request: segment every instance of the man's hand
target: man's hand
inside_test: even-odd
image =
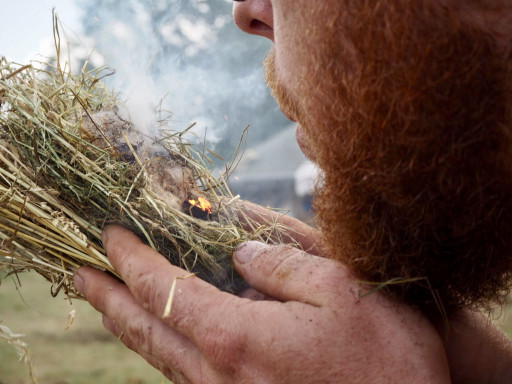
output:
[[[253,242],[242,244],[235,254],[235,267],[252,287],[275,300],[256,301],[222,292],[196,277],[188,277],[188,272],[172,265],[158,253],[145,245],[134,235],[122,227],[112,226],[105,230],[103,239],[110,261],[127,285],[106,274],[90,268],[80,268],[75,275],[75,284],[94,307],[104,314],[104,325],[129,347],[138,353],[176,383],[330,383],[434,383],[449,382],[449,374],[443,346],[435,330],[422,316],[405,306],[390,301],[377,293],[361,298],[358,283],[340,263],[314,256],[286,246],[270,246]],[[163,315],[169,303],[172,303],[168,317]],[[170,302],[169,297],[174,283],[175,288]]]
[[[505,335],[481,313],[465,310],[448,319],[448,323],[439,320],[435,325],[444,343],[453,384],[507,384],[512,383],[512,341]],[[318,245],[318,232],[312,228],[292,217],[280,215],[273,211],[252,203],[244,201],[245,214],[260,223],[277,222],[284,227],[289,228],[288,235],[281,239],[288,243],[299,243],[305,250],[316,255],[323,255],[322,251]],[[246,294],[256,298],[261,297],[257,292],[251,291]]]
[[[512,384],[512,341],[487,318],[481,313],[464,310],[449,320],[448,329],[445,324],[441,323],[437,325],[441,334],[445,334],[444,342],[453,382],[455,384]]]

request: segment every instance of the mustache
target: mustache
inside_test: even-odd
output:
[[[301,109],[298,101],[292,97],[289,91],[279,78],[276,63],[276,51],[273,47],[268,53],[263,63],[265,71],[265,78],[267,85],[270,90],[272,95],[278,104],[282,112],[292,121],[301,121]]]

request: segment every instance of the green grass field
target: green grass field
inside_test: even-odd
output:
[[[50,294],[50,284],[38,275],[32,273],[19,276],[23,286],[18,291],[12,278],[5,279],[0,287],[0,323],[9,327],[13,332],[26,334],[25,340],[29,345],[30,350],[40,384],[83,384],[98,383],[121,384],[158,384],[165,382],[162,374],[150,366],[136,354],[126,348],[114,337],[102,327],[100,315],[85,302],[74,300],[72,305],[61,295],[54,299]],[[0,338],[0,384],[31,384],[30,376],[27,368],[23,363],[19,363],[17,355],[13,347]],[[68,315],[72,309],[76,310],[75,320],[70,329],[65,330]]]
[[[72,305],[60,295],[53,299],[50,294],[50,285],[38,275],[31,273],[21,276],[22,287],[19,291],[11,278],[6,279],[0,287],[0,322],[10,328],[13,332],[26,334],[25,340],[29,345],[32,358],[37,370],[37,378],[41,384],[88,384],[92,383],[127,384],[152,384],[169,383],[159,372],[151,367],[137,355],[126,348],[101,326],[101,316],[86,303],[74,300]],[[0,384],[31,384],[28,368],[24,364],[19,362],[14,348],[0,338]],[[512,304],[509,310],[504,312],[496,322],[512,338]],[[76,310],[75,320],[70,329],[65,330],[68,315],[72,308]]]

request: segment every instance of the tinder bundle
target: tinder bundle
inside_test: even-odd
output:
[[[101,244],[101,228],[110,223],[120,224],[135,232],[148,244],[175,264],[227,291],[237,292],[245,286],[232,267],[232,254],[237,245],[248,240],[268,241],[279,237],[278,223],[258,224],[244,214],[239,201],[230,194],[223,177],[215,178],[208,167],[208,158],[185,140],[183,132],[173,132],[162,125],[160,137],[151,141],[139,132],[135,126],[120,115],[118,98],[100,81],[105,72],[101,69],[83,69],[81,74],[76,76],[61,69],[58,64],[52,69],[48,64],[44,70],[12,63],[3,58],[0,62],[0,268],[9,273],[34,270],[52,282],[52,293],[62,290],[72,297],[78,296],[70,277],[77,266],[88,265],[114,273]]]

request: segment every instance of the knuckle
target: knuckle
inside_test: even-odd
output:
[[[352,289],[354,279],[343,265],[338,262],[331,260],[319,260],[319,267],[314,269],[314,272],[311,277],[310,285],[315,287],[317,292],[323,292],[323,294],[336,297],[346,296],[346,293]],[[328,261],[328,265],[324,264]]]
[[[267,271],[267,275],[270,276],[276,286],[284,286],[288,284],[292,281],[299,280],[305,286],[310,286],[312,291],[318,294],[325,296],[333,297],[347,290],[354,279],[349,273],[347,268],[344,265],[337,261],[311,255],[304,251],[285,245],[274,246],[274,258],[270,260],[265,260]]]
[[[238,377],[240,372],[244,365],[244,361],[247,361],[248,347],[248,343],[247,324],[241,324],[237,321],[228,321],[219,325],[213,326],[204,330],[201,339],[202,349],[206,360],[214,367],[220,371],[228,374],[232,377]],[[218,309],[222,312],[222,303]],[[223,305],[230,305],[228,301]]]
[[[274,258],[271,264],[271,268],[270,273],[276,277],[282,279],[286,279],[292,272],[302,269],[302,261],[297,257],[305,252],[300,251],[290,246],[283,245],[279,245],[274,247],[275,253],[279,256]]]
[[[243,337],[233,335],[233,332],[220,329],[216,329],[209,332],[204,341],[204,354],[214,367],[216,367],[220,370],[230,374],[231,376],[236,377],[236,373],[240,370],[243,365],[242,362],[246,353],[247,347]]]
[[[144,321],[138,318],[133,318],[127,325],[125,331],[133,346],[135,351],[142,351],[152,356],[153,350],[153,329],[154,325],[153,321],[145,319]]]
[[[140,271],[137,276],[133,280],[133,287],[131,287],[132,292],[136,298],[142,305],[144,308],[153,313],[158,309],[155,308],[157,300],[161,294],[157,286],[155,277],[152,271]]]
[[[105,313],[106,309],[108,306],[110,299],[110,297],[107,291],[107,294],[102,294],[102,291],[100,291],[96,289],[88,289],[87,294],[87,299],[90,304],[96,309],[102,313]]]
[[[102,280],[99,280],[100,282],[105,283],[103,284],[97,284],[98,280],[86,280],[86,299],[94,308],[104,314],[109,307],[115,302],[115,291],[111,289],[105,289],[105,285],[108,284],[112,287],[110,280],[106,279],[102,275]]]
[[[106,249],[109,259],[111,259],[121,261],[126,257],[127,249],[126,251],[125,243],[117,241],[112,241],[107,244],[107,248]]]
[[[171,326],[175,329],[181,330],[184,329],[195,329],[197,325],[197,319],[192,315],[191,315],[189,311],[185,309],[178,311],[172,311],[169,320]]]
[[[132,264],[131,266],[130,258],[134,255],[141,254],[144,250],[144,245],[138,238],[125,240],[124,238],[117,238],[110,241],[107,245],[106,250],[109,260],[116,270],[123,276],[130,273]]]

